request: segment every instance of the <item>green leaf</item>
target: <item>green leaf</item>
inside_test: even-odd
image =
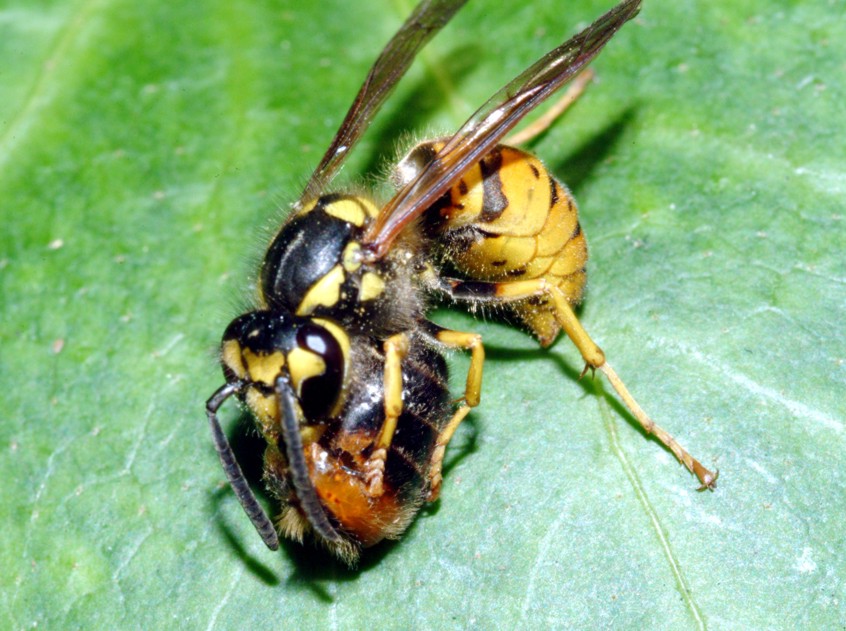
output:
[[[846,192],[846,27],[843,0],[709,2],[648,0],[640,16],[617,35],[594,66],[599,77],[579,103],[532,147],[575,192],[591,248],[590,289],[580,317],[641,404],[704,464],[722,471],[717,492],[696,494],[696,483],[661,446],[641,433],[601,380],[579,379],[580,357],[565,338],[544,351],[519,330],[443,310],[433,316],[444,324],[483,333],[488,351],[482,404],[459,430],[449,450],[442,498],[419,517],[402,541],[371,550],[358,570],[346,570],[310,545],[286,544],[279,554],[266,551],[226,486],[209,438],[203,402],[223,380],[214,355],[221,331],[247,303],[262,246],[328,144],[369,65],[411,7],[409,3],[253,1],[6,0],[0,7],[0,371],[2,402],[0,627],[9,628],[516,628],[834,628],[846,622],[846,473],[846,389],[844,199]],[[342,173],[339,185],[367,185],[413,136],[454,131],[484,99],[540,55],[608,9],[610,2],[473,0],[425,51]],[[459,393],[467,361],[453,356],[454,386]]]

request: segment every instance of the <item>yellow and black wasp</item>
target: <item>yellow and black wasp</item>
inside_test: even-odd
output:
[[[589,370],[601,370],[646,431],[655,434],[708,489],[717,479],[643,412],[573,313],[585,286],[586,245],[571,194],[534,156],[501,142],[525,115],[583,70],[621,26],[639,12],[640,0],[624,0],[582,32],[548,53],[487,101],[453,136],[418,143],[393,169],[394,196],[382,205],[365,196],[326,192],[332,178],[422,46],[456,13],[466,0],[423,0],[378,57],[335,137],[289,217],[271,242],[259,271],[257,308],[235,319],[224,332],[220,355],[226,382],[206,403],[217,451],[230,484],[265,543],[272,549],[278,548],[278,531],[299,541],[309,532],[345,561],[354,563],[362,548],[402,534],[423,504],[438,497],[444,452],[458,425],[480,400],[484,351],[479,334],[443,329],[425,318],[430,299],[441,297],[473,306],[483,303],[509,308],[546,347],[563,329],[581,353]],[[220,406],[234,394],[250,408],[265,441],[264,480],[283,508],[275,525],[255,500],[216,417]],[[444,349],[464,349],[472,353],[464,396],[453,404],[448,389]]]

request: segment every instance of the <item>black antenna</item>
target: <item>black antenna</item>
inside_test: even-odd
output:
[[[289,476],[301,508],[316,533],[329,542],[342,544],[346,541],[331,524],[321,504],[309,474],[304,452],[298,421],[300,417],[293,391],[287,377],[279,376],[276,380],[276,390],[280,407],[281,430],[289,468]]]
[[[279,539],[275,528],[270,518],[257,500],[250,487],[223,431],[217,416],[217,411],[229,397],[241,391],[247,384],[243,381],[236,381],[225,384],[210,397],[206,404],[206,408],[215,448],[218,454],[225,474],[239,502],[264,542],[268,548],[275,551],[279,549]]]

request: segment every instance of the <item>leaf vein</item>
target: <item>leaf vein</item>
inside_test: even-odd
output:
[[[698,605],[694,599],[679,562],[662,527],[661,521],[634,469],[627,457],[620,443],[613,411],[605,400],[601,399],[599,403],[600,413],[604,419],[613,452],[620,462],[624,472],[631,484],[637,499],[643,508],[650,522],[673,575],[677,583],[679,591],[685,604],[690,611],[696,623],[698,629],[706,630],[706,625]]]
[[[49,101],[49,90],[57,76],[61,76],[54,64],[59,60],[67,64],[69,50],[90,18],[99,0],[87,0],[75,14],[67,22],[55,38],[47,53],[38,73],[18,112],[0,134],[0,168],[10,159],[16,145],[24,139],[39,109]]]

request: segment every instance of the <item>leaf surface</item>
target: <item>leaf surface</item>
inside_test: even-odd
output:
[[[222,381],[214,351],[226,323],[249,303],[255,265],[268,238],[322,153],[373,59],[410,9],[408,3],[251,1],[7,0],[0,8],[0,303],[0,389],[3,393],[0,619],[9,628],[325,628],[832,628],[846,621],[844,536],[846,425],[844,198],[846,191],[846,25],[842,0],[709,2],[649,0],[638,18],[621,31],[594,65],[599,81],[533,148],[576,195],[591,249],[589,294],[580,313],[584,323],[645,409],[707,465],[722,471],[717,492],[697,494],[695,481],[658,444],[641,434],[599,380],[579,379],[580,357],[565,338],[543,351],[527,335],[495,322],[441,309],[433,317],[445,325],[483,333],[488,350],[483,399],[451,444],[442,499],[423,513],[400,542],[375,548],[355,572],[343,568],[309,545],[286,544],[278,555],[265,550],[228,489],[211,445],[202,404]],[[368,187],[410,138],[454,131],[484,99],[546,51],[610,7],[594,1],[503,3],[475,0],[426,49],[343,171],[339,186]],[[468,361],[453,355],[454,388],[459,393]]]

